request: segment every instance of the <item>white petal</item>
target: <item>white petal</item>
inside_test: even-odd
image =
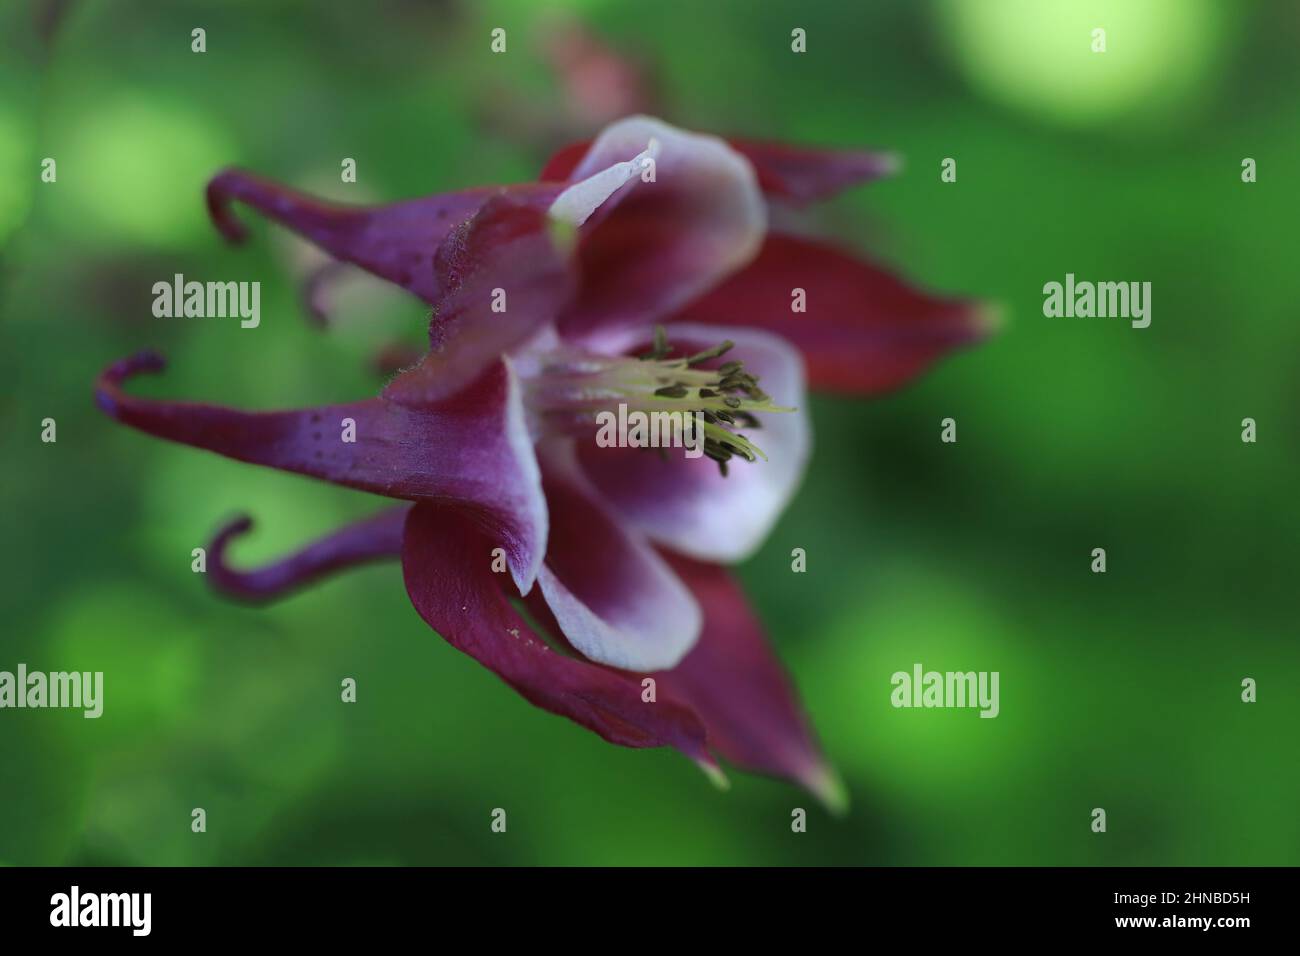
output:
[[[565,189],[554,201],[548,211],[550,216],[575,226],[582,226],[595,210],[605,203],[619,188],[641,174],[647,160],[656,160],[659,153],[659,142],[652,138],[645,149],[631,160],[615,163],[593,173]]]
[[[597,493],[583,478],[572,457],[570,445],[548,446],[542,460],[551,526],[546,559],[537,581],[550,609],[568,641],[588,659],[619,668],[642,672],[673,668],[697,642],[702,626],[702,613],[694,597],[669,566],[637,532],[628,528],[598,498]]]

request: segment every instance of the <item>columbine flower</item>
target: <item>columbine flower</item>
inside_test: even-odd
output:
[[[715,754],[745,768],[798,780],[834,807],[844,797],[742,593],[722,565],[745,559],[761,544],[801,479],[811,446],[803,385],[862,395],[900,384],[947,350],[980,336],[979,311],[967,303],[932,299],[827,244],[767,230],[768,204],[807,202],[886,173],[890,164],[881,156],[724,141],[635,116],[554,157],[538,183],[468,190],[366,209],[325,203],[245,172],[226,170],[210,182],[207,200],[216,225],[233,241],[244,237],[231,202],[243,202],[342,260],[406,288],[433,305],[429,352],[371,400],[293,411],[257,412],[143,399],[122,390],[129,376],[163,369],[162,358],[146,352],[110,367],[98,382],[97,401],[108,415],[152,435],[409,502],[333,534],[269,568],[238,572],[223,562],[226,544],[251,526],[245,518],[224,529],[212,544],[210,579],[223,591],[249,600],[270,599],[325,574],[364,561],[400,555],[409,597],[428,624],[536,704],[628,747],[673,745],[721,781]],[[622,402],[632,410],[703,412],[709,458],[596,445],[594,417]],[[341,441],[344,419],[354,422],[355,442]],[[806,297],[806,312],[791,311],[796,289]]]

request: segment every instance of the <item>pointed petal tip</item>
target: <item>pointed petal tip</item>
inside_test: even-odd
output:
[[[729,791],[731,786],[730,780],[720,766],[706,755],[692,758],[697,767],[701,770],[709,781],[718,791],[723,792]]]
[[[971,310],[971,327],[979,340],[991,337],[1003,330],[1007,322],[1007,308],[1002,302],[983,302],[974,304]]]
[[[847,788],[838,772],[829,763],[818,763],[811,770],[799,776],[799,781],[823,806],[833,817],[842,818],[848,814],[850,807],[850,798]]]
[[[537,575],[537,568],[522,568],[516,559],[512,557],[507,562],[508,569],[521,597],[527,597],[536,583]]]

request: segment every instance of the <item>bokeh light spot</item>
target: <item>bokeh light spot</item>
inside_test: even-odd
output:
[[[939,28],[963,74],[980,93],[999,103],[1043,119],[1074,125],[1090,125],[1128,114],[1147,119],[1163,119],[1192,103],[1215,71],[1229,19],[1209,0],[1094,0],[1085,4],[1032,0],[942,0],[937,7]],[[1093,52],[1094,29],[1105,29],[1105,52]]]
[[[159,246],[187,241],[207,231],[203,197],[204,185],[215,172],[235,159],[237,154],[219,130],[197,113],[143,95],[123,95],[80,113],[66,136],[66,145],[59,157],[59,181],[62,193],[55,209],[59,217],[76,219],[78,231],[93,230],[114,239],[133,240]]]

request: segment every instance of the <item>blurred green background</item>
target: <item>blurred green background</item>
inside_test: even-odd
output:
[[[495,2],[7,4],[0,18],[0,234],[3,274],[0,668],[104,670],[108,703],[99,721],[72,711],[0,711],[0,863],[289,864],[1300,864],[1296,608],[1300,513],[1292,497],[1300,454],[1300,270],[1295,259],[1300,131],[1300,14],[1295,3],[1221,0],[970,0],[817,4],[746,0],[569,3]],[[261,611],[226,604],[190,571],[190,555],[230,513],[248,510],[260,524],[232,553],[239,565],[270,558],[380,504],[377,499],[160,442],[111,423],[92,407],[91,383],[105,364],[147,345],[166,352],[171,370],[133,390],[258,408],[361,399],[377,387],[368,356],[397,334],[418,342],[425,316],[420,303],[364,284],[343,297],[328,335],[307,327],[296,295],[304,248],[260,223],[244,249],[228,248],[206,221],[201,186],[232,162],[340,199],[389,199],[534,176],[549,147],[590,120],[563,85],[541,39],[565,15],[652,70],[658,112],[680,125],[763,138],[898,150],[905,172],[819,209],[819,224],[931,288],[1002,303],[1008,321],[996,340],[945,362],[905,391],[870,401],[815,399],[815,461],[800,496],[742,576],[852,797],[851,815],[837,821],[790,785],[737,772],[723,794],[675,752],[623,750],[531,706],[425,628],[407,601],[396,564],[360,570]],[[150,286],[172,275],[262,281],[262,327],[252,334],[233,321],[153,319]],[[938,670],[1000,670],[1002,715],[891,709],[889,675],[918,661]],[[1153,323],[1043,317],[1041,287],[1064,276],[1153,282]],[[358,185],[338,183],[343,156],[358,160]],[[489,54],[489,30],[507,28],[508,53]],[[1089,573],[1092,548],[1108,549],[1109,573]],[[790,573],[790,548],[807,548],[808,573]],[[940,444],[939,421],[957,419],[959,443]],[[358,679],[358,704],[339,703],[344,676]],[[808,833],[790,832],[794,806],[809,807]],[[44,156],[58,159],[58,183],[38,182]],[[490,833],[491,808],[508,810],[508,834]],[[939,182],[942,158],[958,159],[958,182]],[[1088,51],[1095,26],[1108,29],[1106,55]],[[1259,703],[1239,701],[1245,676],[1259,681]],[[1108,833],[1090,832],[1091,808],[1107,809]],[[790,52],[791,28],[807,30],[808,53]],[[208,833],[190,833],[194,806],[208,811]],[[190,52],[191,28],[207,29],[207,53]],[[38,440],[44,417],[57,419],[57,444]],[[1259,182],[1241,183],[1242,158],[1257,160]],[[1258,444],[1240,442],[1246,416],[1258,420]]]

